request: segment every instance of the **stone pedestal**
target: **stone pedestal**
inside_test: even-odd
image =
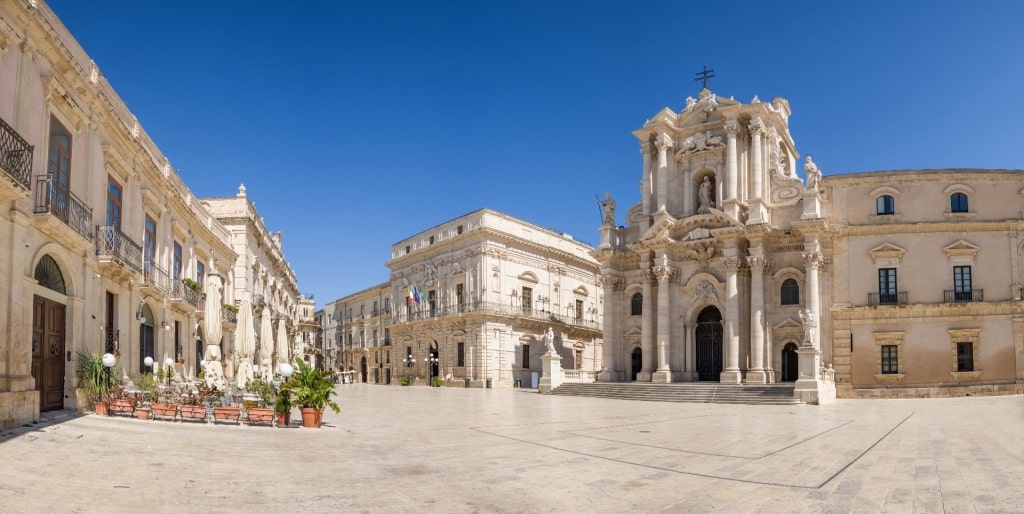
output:
[[[817,190],[806,190],[802,193],[803,207],[803,212],[800,219],[817,219],[822,217],[821,210],[821,198]]]
[[[652,383],[657,383],[666,384],[672,382],[672,372],[669,370],[658,370],[653,373],[651,380]]]
[[[617,231],[616,227],[610,224],[605,224],[600,227],[600,243],[598,248],[601,249],[611,248],[618,245],[618,242],[616,237]]]
[[[618,380],[618,375],[616,372],[606,369],[604,369],[597,373],[596,378],[598,382],[612,382]]]
[[[755,198],[748,201],[748,218],[745,224],[749,225],[762,224],[766,222],[767,212],[760,198]]]
[[[730,217],[736,220],[740,221],[740,206],[738,201],[734,199],[728,199],[723,202],[723,206],[722,210]]]
[[[648,371],[641,371],[637,373],[635,381],[638,382],[651,382],[652,378],[652,373]]]
[[[745,383],[750,384],[764,384],[768,383],[767,378],[765,371],[761,370],[749,370],[746,375]]]
[[[538,389],[539,393],[548,393],[555,388],[559,387],[562,382],[562,369],[560,363],[562,359],[560,356],[554,353],[547,353],[541,356],[542,366],[542,376],[539,382]]]
[[[728,370],[720,372],[720,383],[725,384],[737,384],[737,385],[742,383],[742,374],[740,370]]]
[[[794,386],[794,395],[804,403],[817,405],[830,403],[835,400],[836,396],[835,384],[823,381],[820,377],[820,350],[806,343],[796,350],[799,358],[799,377]]]

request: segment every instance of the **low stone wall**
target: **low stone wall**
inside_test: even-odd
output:
[[[987,396],[1024,394],[1024,383],[1014,383],[1010,384],[984,384],[965,386],[906,387],[878,388],[853,388],[849,386],[841,386],[837,388],[837,394],[839,398],[866,399],[872,398],[876,399],[883,398],[947,398],[977,396]]]
[[[39,408],[40,400],[38,391],[21,391],[19,392],[0,392],[0,429],[5,430],[25,425],[39,419]]]

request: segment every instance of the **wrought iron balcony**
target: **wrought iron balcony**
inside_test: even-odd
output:
[[[143,263],[143,287],[148,287],[156,290],[164,294],[170,293],[170,280],[167,272],[150,259],[146,258]]]
[[[27,192],[30,188],[31,168],[33,157],[34,147],[30,145],[9,125],[2,119],[0,119],[0,168],[8,178]]]
[[[237,324],[237,318],[238,314],[237,311],[229,309],[226,304],[223,308],[222,316],[224,321]]]
[[[907,303],[907,292],[888,293],[868,293],[869,305],[873,306],[884,305],[903,305]]]
[[[182,279],[174,279],[171,284],[170,301],[184,301],[199,311],[204,308],[204,299],[202,293],[185,284]]]
[[[476,302],[459,305],[431,308],[425,305],[421,306],[420,310],[416,310],[403,315],[399,314],[391,319],[394,324],[418,320],[460,315],[472,313],[481,313],[526,318],[560,323],[599,330],[601,326],[598,322],[584,319],[577,319],[573,316],[561,316],[553,312],[490,302]]]
[[[87,207],[80,199],[68,190],[55,186],[49,175],[41,175],[36,177],[35,214],[48,214],[61,221],[79,235],[87,239],[91,238],[90,228],[92,228],[92,209]]]
[[[950,303],[980,302],[984,301],[983,289],[974,289],[967,291],[958,291],[944,290],[944,303]]]
[[[114,226],[97,226],[96,231],[96,236],[94,240],[96,255],[99,260],[111,260],[121,263],[138,272],[142,272],[142,247]]]

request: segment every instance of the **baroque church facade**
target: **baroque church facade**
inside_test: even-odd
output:
[[[626,209],[624,225],[616,226],[615,201],[606,193],[600,244],[593,254],[599,262],[604,301],[604,366],[598,380],[652,382],[716,381],[725,384],[795,383],[795,395],[810,403],[825,403],[836,397],[942,396],[1021,393],[1024,376],[1024,312],[1021,308],[1022,256],[1024,249],[1024,172],[1001,170],[916,170],[823,176],[809,155],[802,162],[788,128],[791,107],[785,99],[744,103],[720,97],[706,87],[679,112],[664,109],[635,131],[642,153],[641,199]]]

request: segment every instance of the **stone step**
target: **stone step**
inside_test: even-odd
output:
[[[564,383],[549,394],[572,396],[579,396],[648,401],[737,404],[794,405],[801,404],[800,400],[793,396],[793,385],[728,385],[707,383],[663,384],[625,383]]]

